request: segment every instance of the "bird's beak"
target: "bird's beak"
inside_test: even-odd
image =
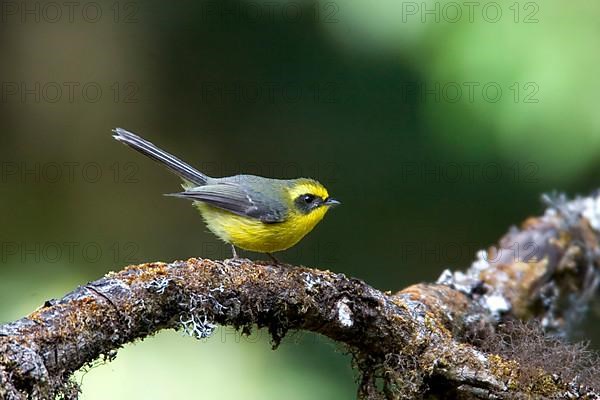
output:
[[[323,204],[327,206],[333,207],[341,204],[341,202],[332,198],[327,198],[324,202]]]

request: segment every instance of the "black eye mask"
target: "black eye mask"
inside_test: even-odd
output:
[[[296,206],[299,210],[305,214],[309,213],[309,212],[323,204],[323,199],[319,197],[309,193],[303,194],[297,197],[294,202]]]

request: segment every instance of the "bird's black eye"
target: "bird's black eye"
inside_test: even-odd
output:
[[[297,196],[294,201],[297,208],[302,212],[306,214],[315,209],[319,207],[321,203],[321,199],[318,196],[308,193]]]
[[[310,194],[305,194],[301,196],[301,199],[304,203],[308,204],[312,204],[316,198],[314,195]]]

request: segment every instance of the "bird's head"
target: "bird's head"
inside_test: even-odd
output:
[[[295,209],[299,213],[307,215],[318,211],[322,218],[328,209],[340,204],[340,202],[330,197],[325,187],[317,181],[310,179],[303,178],[297,179],[288,187],[288,193]]]

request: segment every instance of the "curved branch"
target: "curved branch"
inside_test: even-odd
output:
[[[362,374],[359,395],[365,398],[418,398],[427,394],[443,398],[539,398],[570,395],[579,398],[599,398],[594,390],[579,384],[577,377],[562,376],[541,367],[532,372],[523,362],[489,350],[485,352],[474,339],[492,335],[500,321],[512,316],[524,319],[540,316],[547,328],[563,331],[569,326],[568,316],[588,300],[598,287],[598,227],[594,226],[599,198],[591,197],[554,203],[542,217],[527,220],[521,230],[513,229],[500,242],[500,246],[489,250],[464,273],[444,273],[437,284],[418,284],[393,295],[380,292],[359,280],[326,271],[297,267],[291,268],[246,260],[215,261],[198,259],[168,263],[151,263],[135,265],[78,288],[61,299],[50,301],[27,317],[0,327],[0,398],[12,399],[65,397],[76,398],[78,388],[68,380],[73,372],[99,357],[110,359],[122,345],[166,328],[182,329],[199,338],[209,336],[218,324],[232,326],[247,332],[255,325],[268,328],[276,347],[288,330],[308,330],[322,334],[349,347]],[[501,251],[507,248],[518,249],[509,256]]]

